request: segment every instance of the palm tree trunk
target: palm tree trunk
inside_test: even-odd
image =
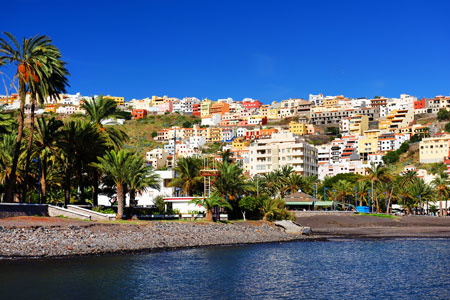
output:
[[[69,203],[70,205],[70,192],[71,188],[70,179],[70,173],[69,168],[66,169],[65,180],[65,206],[66,208]]]
[[[10,177],[5,196],[5,202],[14,202],[14,190],[16,178],[16,173],[21,144],[23,134],[24,120],[24,108],[26,95],[25,90],[25,84],[21,81],[19,89],[20,89],[20,99],[21,99],[19,111],[18,130],[17,138],[14,153]]]
[[[42,164],[42,168],[40,181],[41,185],[41,198],[40,203],[46,203],[46,166],[43,162]]]
[[[93,191],[93,206],[98,206],[98,193],[99,195],[98,187],[99,183],[98,174],[96,173],[94,174]]]
[[[212,222],[213,220],[213,214],[211,210],[206,210],[206,212],[205,221]]]
[[[117,189],[118,208],[116,216],[116,220],[120,220],[123,218],[124,208],[124,188],[123,184],[116,183]]]
[[[136,193],[135,189],[130,189],[129,194],[130,197],[129,201],[130,213],[131,218],[133,215],[133,208],[135,203],[134,203],[135,201]]]
[[[31,101],[31,105],[30,124],[30,133],[28,141],[26,158],[25,163],[25,168],[24,181],[23,188],[24,186],[22,197],[22,202],[26,202],[27,194],[29,179],[29,171],[30,163],[31,151],[33,140],[34,135],[35,113],[35,101],[34,97]]]
[[[442,217],[443,215],[442,199],[442,193],[440,190],[439,195],[440,200],[439,203],[440,208],[439,211],[439,216]]]

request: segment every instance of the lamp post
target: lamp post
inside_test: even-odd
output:
[[[326,191],[328,188],[324,186],[324,203],[326,200]]]
[[[336,194],[336,189],[332,190],[334,191],[334,197],[335,195],[333,205],[333,210],[336,210],[336,205],[335,207],[336,203],[336,198],[337,192]]]
[[[357,211],[357,187],[355,184],[355,211]]]
[[[255,175],[256,179],[256,183],[257,191],[257,196],[259,196],[259,174],[257,174]]]
[[[371,206],[373,194],[372,193],[372,189],[370,189],[369,192],[369,207],[371,213]]]

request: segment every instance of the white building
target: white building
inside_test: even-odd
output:
[[[279,132],[272,134],[271,138],[255,140],[249,147],[250,157],[249,166],[250,164],[250,175],[263,174],[279,169],[284,166],[292,166],[294,171],[304,176],[317,175],[318,173],[317,154],[317,149],[302,139],[289,132]]]
[[[202,118],[201,121],[201,125],[204,126],[218,126],[221,121],[221,115],[219,114],[213,114],[206,118]]]

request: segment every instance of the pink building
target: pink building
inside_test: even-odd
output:
[[[171,113],[173,110],[173,103],[172,101],[168,101],[163,103],[158,104],[158,114],[165,114],[163,113],[167,112]]]

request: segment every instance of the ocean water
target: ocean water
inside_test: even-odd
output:
[[[450,299],[450,239],[395,239],[391,240],[365,240],[301,242],[202,248],[129,255],[29,261],[0,261],[0,299],[223,299]]]

